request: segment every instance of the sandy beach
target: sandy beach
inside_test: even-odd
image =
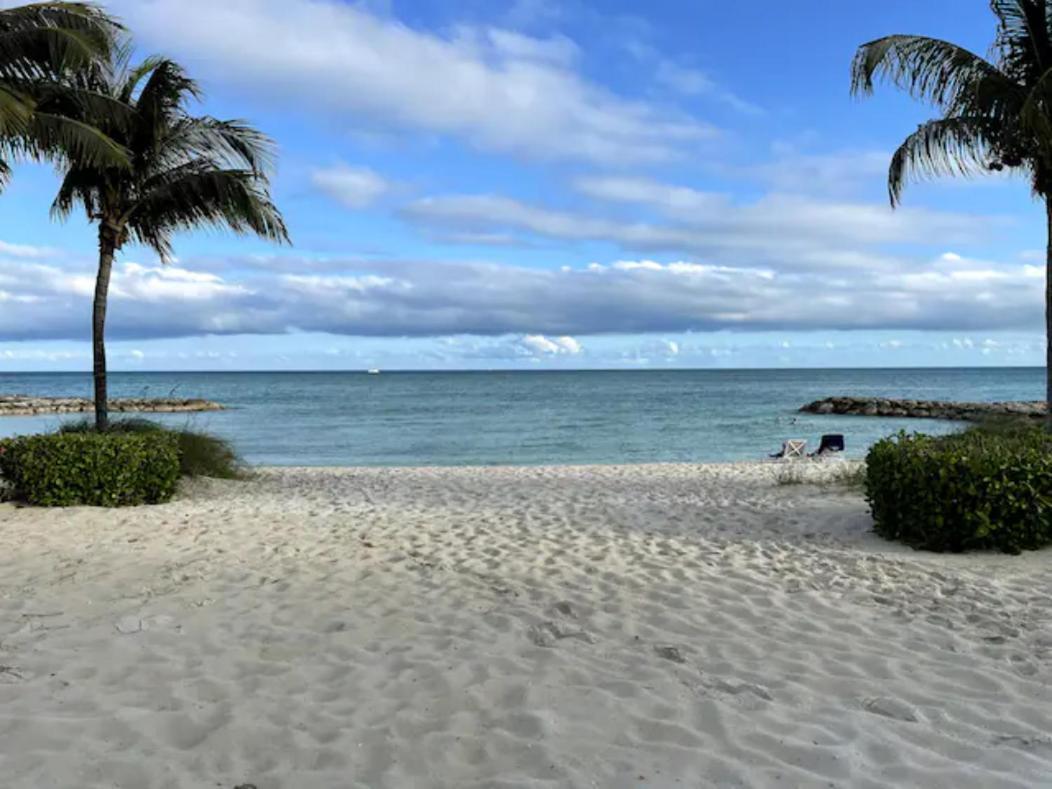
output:
[[[1049,554],[928,556],[874,538],[861,494],[841,485],[776,483],[780,466],[751,464],[470,469],[268,469],[249,481],[189,484],[171,505],[113,511],[84,508],[46,511],[0,504],[0,774],[9,789],[60,787],[327,789],[338,787],[1025,787],[1052,786],[1052,565]],[[816,481],[838,467],[808,466]]]

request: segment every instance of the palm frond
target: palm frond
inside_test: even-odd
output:
[[[158,58],[148,71],[146,82],[137,98],[133,97],[138,111],[147,122],[156,122],[174,118],[188,98],[198,99],[201,95],[200,88],[177,63],[165,58]]]
[[[1043,140],[1047,145],[1052,145],[1052,68],[1049,68],[1036,80],[1028,92],[1025,100],[1019,112],[1019,125],[1026,135],[1040,145]]]
[[[116,82],[119,89],[117,96],[120,101],[130,104],[133,100],[141,82],[155,70],[165,59],[160,56],[155,55],[146,58],[142,63],[126,70]]]
[[[33,112],[33,103],[29,96],[16,90],[11,86],[0,81],[0,140],[15,142],[27,131]]]
[[[81,67],[99,58],[108,57],[123,30],[119,23],[100,9],[90,4],[66,2],[47,2],[0,10],[0,76],[26,78],[46,76],[59,76],[67,70]]]
[[[32,116],[26,135],[26,150],[38,158],[47,157],[60,159],[67,158],[98,168],[126,167],[129,161],[127,151],[120,145],[92,124],[66,116],[37,111]]]
[[[878,80],[886,80],[916,98],[923,99],[949,112],[961,114],[968,110],[979,110],[982,103],[998,105],[1020,99],[1023,90],[1010,80],[993,64],[966,49],[942,40],[920,36],[892,35],[868,43],[859,48],[852,65],[852,94],[867,95],[872,93]]]
[[[101,211],[101,195],[109,185],[105,182],[100,183],[97,171],[73,165],[64,175],[58,192],[51,206],[51,214],[53,218],[66,219],[78,205],[82,208],[88,221],[97,221]]]
[[[893,206],[898,205],[905,185],[909,182],[948,175],[972,175],[989,170],[992,150],[996,147],[996,130],[987,118],[955,117],[930,121],[922,125],[902,143],[892,157],[888,179],[889,196]]]
[[[255,173],[245,170],[203,170],[196,172],[188,172],[152,189],[123,216],[134,239],[153,247],[164,260],[171,255],[170,238],[174,232],[204,227],[225,228],[240,234],[252,233],[272,241],[288,244],[289,238],[282,216],[267,194],[265,188]]]
[[[193,159],[204,156],[217,163],[217,167],[231,169],[248,169],[263,175],[272,169],[275,157],[274,143],[272,139],[241,120],[219,120],[209,116],[183,118],[174,123],[159,148],[165,155],[182,159]]]
[[[1052,36],[1049,28],[1048,11],[1044,0],[990,0],[991,11],[998,17],[999,27],[994,49],[999,53],[1003,70],[1019,82],[1029,82],[1052,66]]]
[[[91,119],[100,128],[121,136],[135,125],[136,115],[133,107],[109,94],[93,88],[51,81],[38,80],[30,83],[14,82],[8,83],[30,98],[39,111],[79,118]]]

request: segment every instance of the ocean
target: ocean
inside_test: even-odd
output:
[[[860,457],[875,440],[901,429],[944,433],[958,426],[940,421],[804,415],[796,412],[806,402],[832,395],[883,396],[976,401],[1044,399],[1044,370],[1040,368],[937,369],[434,372],[402,372],[373,375],[358,372],[110,373],[111,396],[201,397],[221,402],[229,410],[213,413],[150,416],[168,424],[192,426],[228,437],[248,463],[264,465],[507,465],[734,461],[764,458],[789,438],[805,438],[813,448],[823,433],[845,433],[848,455]],[[0,373],[0,393],[91,397],[91,378],[87,373]],[[0,417],[0,437],[55,428],[64,417]]]

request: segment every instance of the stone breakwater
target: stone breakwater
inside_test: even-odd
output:
[[[27,416],[53,414],[88,413],[94,410],[93,400],[79,398],[32,397],[21,395],[0,395],[0,416]],[[126,398],[110,400],[109,405],[110,412],[132,412],[173,413],[215,411],[223,410],[223,406],[217,403],[202,399],[162,398]]]
[[[962,402],[877,398],[845,397],[832,397],[813,402],[802,407],[801,412],[819,414],[920,418],[962,421],[980,421],[985,419],[1001,417],[1019,417],[1040,418],[1046,415],[1046,404],[1042,401],[1020,402]]]

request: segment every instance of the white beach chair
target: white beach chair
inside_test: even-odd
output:
[[[791,439],[784,442],[781,451],[772,456],[777,459],[787,460],[802,459],[806,456],[805,449],[806,451],[807,441],[802,439]]]

